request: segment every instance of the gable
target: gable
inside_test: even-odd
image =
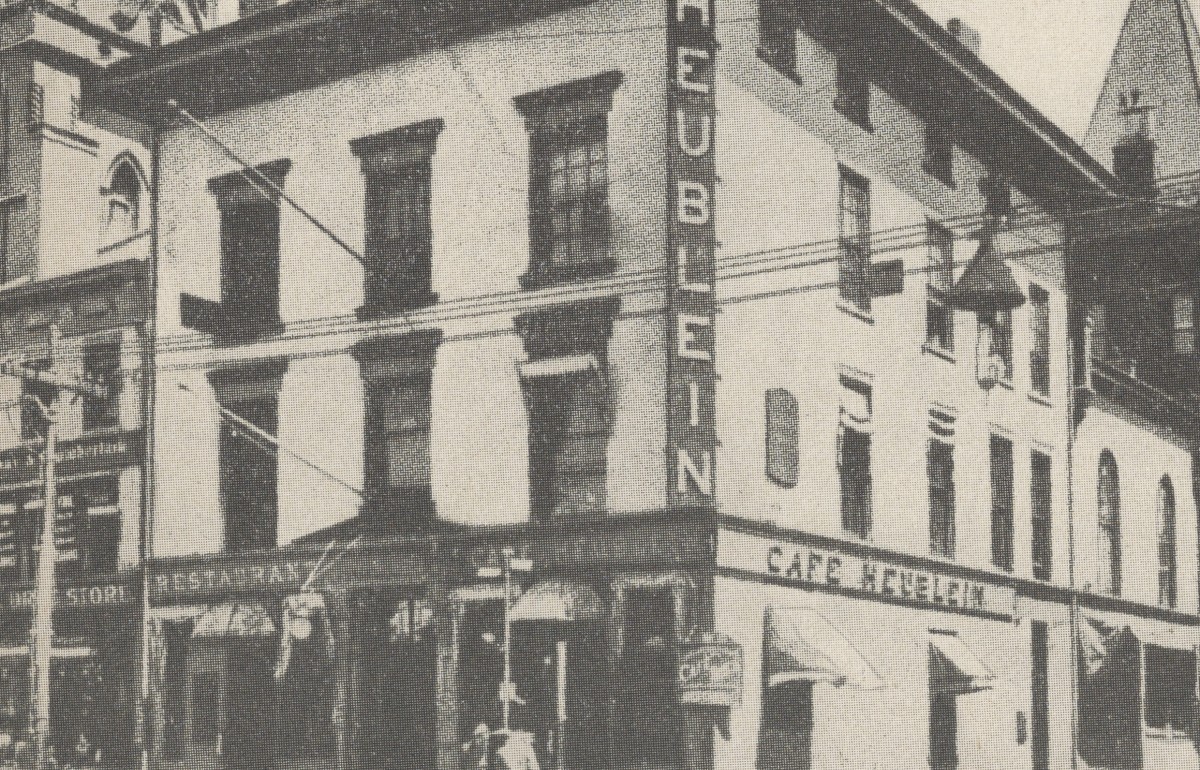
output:
[[[1160,179],[1195,170],[1200,152],[1200,79],[1197,68],[1200,57],[1200,38],[1195,15],[1200,8],[1200,0],[1132,0],[1083,143],[1084,148],[1108,168],[1112,168],[1114,147],[1124,136],[1126,123],[1121,113],[1121,102],[1139,95],[1141,104],[1153,106],[1155,114],[1156,175]]]

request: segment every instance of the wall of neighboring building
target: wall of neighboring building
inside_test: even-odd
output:
[[[970,313],[955,312],[953,353],[938,352],[925,345],[928,272],[927,220],[944,224],[955,236],[956,275],[973,254],[973,229],[962,224],[967,217],[977,226],[985,204],[977,186],[987,169],[960,147],[955,147],[953,188],[922,170],[925,122],[876,86],[871,86],[871,133],[834,111],[836,60],[831,54],[801,32],[797,46],[798,82],[781,74],[756,56],[755,3],[741,2],[722,7],[721,41],[718,95],[719,228],[722,312],[718,325],[718,359],[723,363],[718,391],[722,512],[841,538],[837,441],[842,375],[865,381],[873,389],[872,452],[873,545],[915,554],[930,554],[928,462],[929,409],[937,404],[955,411],[956,562],[991,570],[989,436],[996,433],[1014,441],[1015,574],[1031,576],[1030,453],[1035,450],[1050,454],[1053,466],[1055,582],[1066,582],[1067,439],[1066,318],[1059,232],[1039,216],[1033,201],[1018,192],[1012,198],[1019,213],[996,245],[1011,254],[1014,276],[1024,290],[1035,283],[1050,294],[1051,384],[1048,400],[1034,393],[1030,372],[1030,305],[1014,311],[1014,374],[1011,386],[981,387],[976,376],[977,319]],[[849,309],[838,297],[839,166],[857,172],[870,182],[874,262],[903,259],[904,292],[874,299],[869,317]],[[765,475],[764,393],[771,388],[787,388],[800,403],[800,479],[793,489],[774,484]]]
[[[441,303],[407,316],[413,323],[445,330],[433,374],[432,485],[440,518],[469,523],[515,522],[528,518],[528,424],[516,367],[526,357],[512,318],[535,305],[622,292],[621,314],[609,345],[609,382],[616,402],[608,453],[608,508],[619,511],[654,509],[665,503],[663,383],[666,357],[661,292],[644,284],[664,263],[665,213],[665,7],[631,0],[606,0],[485,37],[419,55],[307,91],[212,118],[205,124],[236,152],[255,164],[287,157],[292,163],[284,190],[358,250],[363,246],[363,177],[349,141],[431,118],[446,121],[432,161],[433,287]],[[282,210],[281,313],[289,328],[286,343],[162,355],[158,404],[157,556],[219,549],[223,524],[217,498],[217,418],[204,368],[219,359],[282,354],[292,357],[280,398],[280,442],[353,485],[362,482],[362,393],[358,365],[344,352],[355,339],[347,324],[362,300],[363,271],[355,261],[286,204]],[[521,290],[517,279],[528,267],[528,134],[513,97],[614,69],[624,73],[608,121],[610,193],[618,284],[623,278],[632,288]],[[183,127],[164,136],[159,335],[205,347],[205,339],[180,325],[179,297],[182,292],[219,298],[219,223],[216,205],[206,186],[209,179],[236,170],[224,153],[195,129]],[[280,464],[279,498],[281,543],[346,518],[357,512],[358,499],[284,456]],[[397,334],[410,328],[398,318],[388,328]],[[180,382],[201,395],[199,401],[178,390]]]
[[[1085,590],[1099,590],[1100,546],[1098,480],[1101,453],[1112,452],[1119,472],[1122,585],[1121,597],[1150,605],[1159,604],[1158,493],[1160,482],[1169,477],[1174,494],[1175,505],[1178,608],[1188,613],[1197,611],[1197,509],[1193,493],[1192,462],[1187,440],[1182,436],[1160,428],[1115,405],[1099,403],[1089,408],[1080,426],[1075,451],[1074,499],[1076,506],[1076,565],[1078,586]]]

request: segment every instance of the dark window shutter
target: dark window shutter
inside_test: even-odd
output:
[[[785,487],[794,487],[799,481],[799,409],[797,398],[786,389],[769,389],[765,396],[766,475],[772,482]]]

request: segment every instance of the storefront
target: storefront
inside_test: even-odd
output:
[[[730,523],[719,533],[714,601],[717,628],[740,643],[745,653],[745,689],[742,704],[732,710],[728,737],[718,741],[715,767],[802,770],[827,767],[1004,770],[1031,766],[1031,756],[1047,739],[1045,722],[1038,723],[1033,669],[1035,625],[1019,617],[1017,590],[951,565],[899,556],[804,535]],[[1069,624],[1062,622],[1051,628],[1055,639],[1066,638]],[[1055,662],[1065,669],[1066,655],[1055,645]]]
[[[60,589],[51,662],[51,743],[58,759],[75,767],[131,770],[141,761],[135,738],[136,707],[141,677],[140,650],[141,632],[140,575],[131,573],[101,582],[83,583]],[[32,586],[0,591],[0,714],[0,731],[13,739],[3,741],[11,753],[17,741],[29,735],[31,681],[30,644],[33,598]]]
[[[160,561],[151,567],[152,755],[157,766],[185,768],[461,768],[483,754],[529,752],[543,768],[700,768],[708,761],[709,707],[681,704],[678,661],[685,642],[711,622],[711,519],[690,516],[613,518],[576,526],[472,529],[405,538],[340,528],[338,537],[270,551]],[[508,610],[512,688],[505,688],[505,565],[514,585]]]

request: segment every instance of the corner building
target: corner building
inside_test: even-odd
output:
[[[1099,410],[1079,410],[1087,346],[1074,226],[1130,196],[1127,173],[1093,159],[979,61],[977,35],[961,25],[943,29],[909,2],[788,0],[419,5],[372,0],[330,6],[296,0],[107,67],[88,84],[87,100],[154,125],[160,148],[154,503],[149,575],[147,749],[154,767],[459,767],[478,758],[480,726],[521,730],[544,768],[1068,768],[1087,760],[1081,741],[1112,718],[1089,677],[1094,660],[1122,660],[1112,675],[1149,705],[1146,640],[1185,652],[1195,632],[1195,591],[1181,578],[1170,608],[1141,591],[1116,597],[1080,579],[1085,543],[1099,538],[1082,511]],[[953,309],[949,299],[967,264],[1000,264],[1021,307],[978,316]],[[1126,714],[1114,767],[1165,767]],[[1194,572],[1194,517],[1179,503],[1175,570]],[[506,600],[511,598],[513,693],[502,693]],[[1151,554],[1143,526],[1119,540],[1132,561]],[[1128,410],[1111,408],[1120,425],[1141,426]]]

